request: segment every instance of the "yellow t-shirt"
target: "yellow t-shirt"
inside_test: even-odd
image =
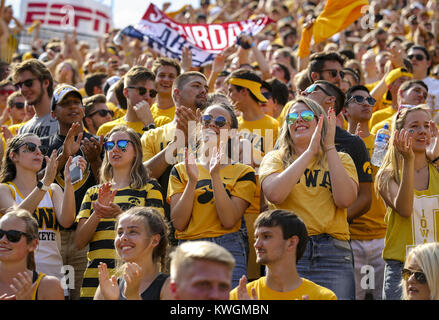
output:
[[[125,116],[126,112],[127,111],[123,109],[118,107],[113,103],[109,101],[108,100],[106,104],[109,109],[114,112],[113,120],[116,119],[120,118],[124,116]]]
[[[143,132],[144,124],[140,121],[132,122],[126,121],[124,117],[122,117],[115,120],[108,122],[105,123],[100,126],[96,134],[97,136],[104,135],[104,136],[108,133],[115,127],[119,125],[125,125],[131,128],[135,131],[141,136],[143,135],[144,131]]]
[[[215,201],[210,174],[205,167],[197,163],[197,167],[199,173],[197,185],[195,190],[194,203],[190,220],[185,230],[181,231],[176,230],[175,235],[176,239],[193,240],[203,238],[217,237],[226,234],[238,231],[241,226],[241,218],[232,229],[225,229],[222,225],[217,213],[215,205]],[[250,203],[253,199],[256,186],[255,181],[255,172],[253,168],[247,165],[239,163],[234,163],[226,166],[220,169],[220,175],[227,192],[229,196],[238,197]],[[188,178],[184,162],[176,165],[172,168],[169,180],[167,198],[169,204],[173,194],[183,193],[188,182]]]
[[[393,115],[397,111],[390,106],[381,110],[379,110],[373,113],[371,118],[369,122],[369,129],[371,130],[374,126],[380,122],[389,118],[393,116]]]
[[[314,159],[308,166],[303,175],[294,187],[283,203],[279,204],[268,203],[270,209],[286,209],[295,212],[304,222],[310,236],[322,234],[326,233],[340,240],[349,240],[349,228],[347,220],[347,209],[336,207],[333,199],[330,176],[327,161],[322,166]],[[282,163],[280,150],[274,150],[266,155],[263,160],[259,169],[259,175],[261,186],[266,177],[274,173],[280,173],[285,169]],[[358,184],[358,177],[355,165],[351,157],[347,154],[342,152],[337,152],[349,176]]]
[[[167,119],[169,120],[168,122],[170,122],[174,119],[175,113],[175,109],[176,109],[175,105],[172,107],[165,109],[163,109],[159,108],[157,102],[150,107],[151,114],[157,127],[166,124],[167,122],[163,122]],[[162,119],[159,124],[156,122],[156,118],[160,117],[161,116],[167,117]]]
[[[354,220],[350,225],[350,229],[351,239],[362,240],[368,240],[384,238],[386,231],[386,225],[384,218],[386,211],[385,203],[380,196],[375,193],[372,185],[372,199],[369,211]],[[363,140],[371,158],[374,147],[375,135],[371,134]],[[379,168],[371,165],[373,181]]]
[[[256,289],[257,296],[259,300],[302,300],[305,295],[309,296],[309,300],[337,300],[335,293],[329,289],[321,286],[307,279],[302,278],[302,284],[297,288],[291,291],[286,292],[282,292],[276,291],[270,288],[266,284],[266,278],[265,276],[247,284],[247,288],[250,298],[252,288]],[[238,300],[237,289],[238,288],[234,288],[230,293],[230,300]]]
[[[173,140],[176,128],[176,122],[173,121],[162,126],[148,131],[144,132],[141,138],[141,141],[143,153],[143,162],[149,160],[161,151]],[[183,155],[185,154],[179,150],[177,157],[176,163],[184,161]]]
[[[431,163],[429,166],[429,184],[427,189],[422,191],[414,190],[414,197],[413,210],[410,217],[403,217],[388,206],[385,218],[388,226],[385,238],[385,246],[383,252],[383,258],[396,260],[404,262],[407,254],[418,244],[433,242],[439,242],[439,172]]]

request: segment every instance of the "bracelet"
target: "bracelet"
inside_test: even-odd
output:
[[[435,163],[438,159],[439,161],[439,156],[437,157],[433,160],[432,159],[432,163]]]
[[[324,150],[326,152],[330,151],[331,150],[336,148],[335,145],[333,145],[329,147]]]

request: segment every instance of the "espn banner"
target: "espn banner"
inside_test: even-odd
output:
[[[225,49],[235,44],[238,36],[243,33],[246,33],[254,35],[263,30],[265,26],[273,21],[267,15],[257,19],[217,24],[182,24],[175,21],[169,17],[157,7],[153,4],[150,4],[141,20],[130,32],[124,33],[128,35],[132,32],[138,31],[145,36],[144,39],[150,48],[163,55],[173,58],[181,59],[182,47],[188,47],[191,49],[193,66],[199,67],[212,62],[215,56]]]

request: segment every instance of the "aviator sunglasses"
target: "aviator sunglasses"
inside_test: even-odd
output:
[[[403,279],[406,281],[410,278],[412,274],[414,274],[416,281],[420,283],[420,284],[424,284],[427,282],[425,274],[422,272],[418,272],[412,271],[408,269],[403,269],[401,273]]]
[[[21,238],[23,235],[30,239],[32,239],[31,235],[25,232],[20,231],[16,230],[9,230],[7,231],[0,229],[0,239],[2,239],[5,234],[9,242],[14,243],[18,242]]]
[[[157,94],[157,91],[153,89],[151,89],[149,90],[144,87],[138,86],[140,87],[133,86],[129,86],[126,88],[133,89],[137,89],[139,94],[139,95],[143,96],[144,95],[149,91],[149,95],[151,98],[155,98]]]
[[[218,117],[214,119],[213,118],[211,115],[207,114],[201,117],[202,122],[204,126],[208,126],[212,120],[214,120],[215,125],[218,127],[223,127],[227,122],[226,118],[223,116],[218,116]]]
[[[124,152],[125,152],[129,143],[133,143],[131,142],[133,141],[122,139],[116,142],[112,141],[108,141],[104,142],[104,148],[106,151],[110,151],[117,145],[118,148]]]
[[[315,116],[313,112],[310,110],[305,110],[301,112],[300,113],[300,118],[307,122],[311,121],[313,120]],[[290,113],[286,116],[286,120],[289,125],[290,125],[294,124],[299,117],[299,114],[295,112],[291,113]]]

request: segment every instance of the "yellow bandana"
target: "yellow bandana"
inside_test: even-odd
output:
[[[245,79],[237,78],[230,78],[228,82],[231,84],[244,87],[250,90],[260,102],[267,102],[267,100],[262,94],[260,90],[261,84],[261,83],[254,81]]]

